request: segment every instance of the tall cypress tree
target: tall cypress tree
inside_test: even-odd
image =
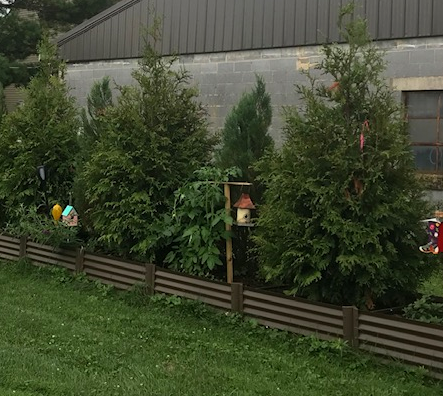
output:
[[[339,25],[347,45],[328,45],[323,48],[324,58],[317,70],[335,82],[331,86],[308,74],[309,85],[297,87],[304,104],[304,109],[289,109],[286,113],[286,142],[279,154],[262,166],[268,189],[265,194],[266,204],[262,209],[257,239],[262,269],[268,280],[285,282],[292,285],[291,292],[315,299],[341,304],[354,304],[371,308],[376,304],[394,304],[402,301],[432,269],[423,259],[418,250],[422,234],[419,223],[426,210],[422,188],[416,179],[413,158],[403,108],[394,98],[382,75],[385,65],[382,55],[369,37],[365,21],[357,19],[344,23],[351,8],[343,8]]]
[[[268,132],[272,118],[272,111],[270,94],[266,92],[266,86],[263,77],[257,75],[256,80],[256,84],[252,92],[244,92],[239,102],[232,110],[226,119],[225,125],[222,134],[222,146],[216,154],[216,162],[219,167],[226,169],[236,166],[242,171],[242,179],[253,183],[256,177],[256,173],[253,168],[255,162],[261,158],[267,150],[273,147],[273,140]]]
[[[106,131],[107,125],[107,112],[114,105],[110,85],[110,80],[107,76],[102,79],[94,83],[87,98],[87,109],[80,109],[81,121],[82,126],[81,131],[78,136],[79,150],[76,160],[76,175],[73,189],[75,206],[83,220],[82,225],[84,226],[83,230],[89,229],[88,218],[85,214],[88,208],[88,203],[84,195],[85,190],[84,169],[85,165],[90,159],[92,153]]]

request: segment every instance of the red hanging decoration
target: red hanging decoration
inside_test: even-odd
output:
[[[360,136],[360,150],[363,151],[365,143],[365,137],[364,133],[365,129],[368,133],[369,131],[369,121],[367,120],[366,119],[362,125],[362,128]]]
[[[329,91],[332,91],[339,88],[340,84],[340,83],[336,81],[337,82],[335,82],[329,87],[328,88]]]

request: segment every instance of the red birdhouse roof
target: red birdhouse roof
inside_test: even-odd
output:
[[[234,207],[242,209],[256,209],[256,208],[251,199],[249,195],[250,194],[242,193],[241,197],[240,198],[234,205]]]

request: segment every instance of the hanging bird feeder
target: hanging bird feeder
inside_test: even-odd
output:
[[[62,208],[59,204],[55,204],[57,205],[54,205],[51,212],[53,217],[56,222],[58,222],[62,214]]]
[[[251,210],[256,209],[256,208],[251,199],[249,195],[243,192],[240,198],[234,205],[235,208],[237,208],[237,219],[236,224],[239,226],[250,226],[248,227],[254,226],[251,219]]]

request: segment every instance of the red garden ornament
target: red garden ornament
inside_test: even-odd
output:
[[[428,243],[425,245],[419,247],[419,250],[423,253],[427,253],[438,254],[443,252],[443,232],[440,232],[442,228],[441,226],[443,215],[443,211],[435,211],[435,217],[423,220],[421,221],[427,223],[427,227]]]

